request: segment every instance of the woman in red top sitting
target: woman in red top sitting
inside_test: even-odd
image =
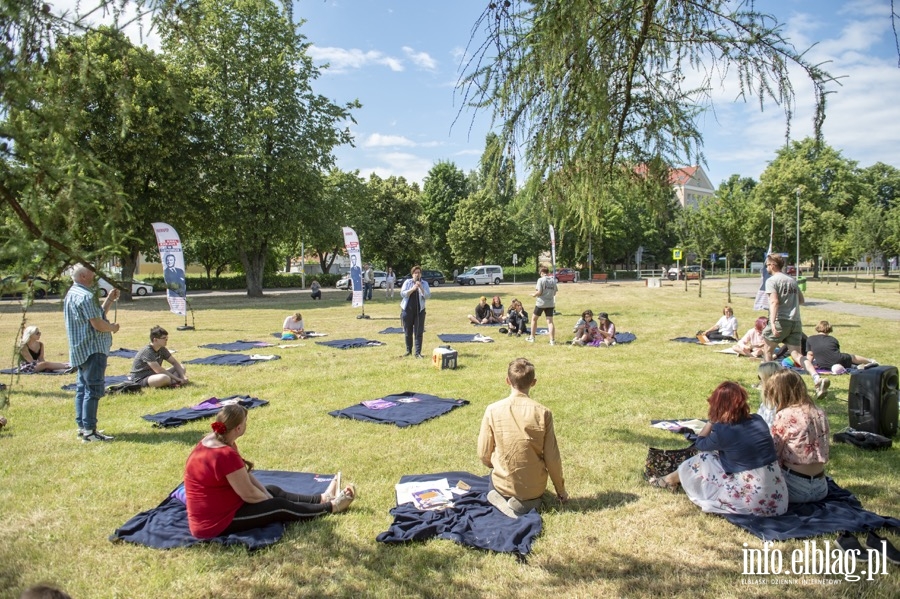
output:
[[[187,512],[191,534],[198,538],[207,538],[261,527],[274,522],[289,522],[312,518],[327,513],[338,513],[346,510],[355,498],[355,488],[349,486],[338,493],[339,479],[335,478],[323,495],[300,495],[286,492],[274,485],[264,486],[250,472],[252,464],[241,457],[235,442],[247,429],[247,410],[241,405],[228,405],[221,410],[212,424],[213,432],[204,437],[193,450],[187,461],[184,478]]]

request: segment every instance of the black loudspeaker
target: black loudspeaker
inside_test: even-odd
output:
[[[849,389],[849,427],[862,431],[866,431],[893,438],[898,432],[898,369],[893,366],[876,366],[851,374]]]

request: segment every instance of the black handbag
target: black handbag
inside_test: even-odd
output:
[[[643,474],[646,480],[656,477],[663,477],[677,470],[681,463],[697,454],[698,450],[692,445],[686,448],[671,450],[667,450],[649,447]]]

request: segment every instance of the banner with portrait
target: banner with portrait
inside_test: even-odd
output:
[[[356,232],[349,227],[342,227],[346,251],[350,260],[350,274],[352,289],[352,307],[361,307],[363,303],[362,271],[361,250]]]
[[[156,238],[163,270],[163,275],[167,291],[167,299],[171,312],[180,315],[186,315],[186,289],[185,266],[181,241],[179,236],[175,229],[166,223],[152,223]]]

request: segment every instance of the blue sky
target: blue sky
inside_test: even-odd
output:
[[[456,83],[471,29],[488,0],[462,0],[441,3],[427,0],[304,0],[294,2],[294,19],[307,21],[300,29],[312,45],[309,52],[317,62],[330,64],[313,87],[340,104],[357,98],[364,106],[355,112],[355,146],[337,149],[338,166],[344,170],[359,170],[362,177],[374,172],[381,176],[399,175],[420,183],[434,163],[448,159],[467,172],[476,167],[491,123],[490,115],[465,109]],[[891,29],[889,0],[756,0],[757,10],[774,14],[786,27],[786,36],[815,63],[822,63],[833,75],[842,76],[841,85],[832,84],[824,130],[826,142],[865,167],[880,161],[900,167],[900,67]],[[736,101],[737,87],[733,79],[713,90],[714,109],[699,117],[704,137],[705,170],[715,186],[734,173],[758,179],[785,139],[785,119],[780,107],[768,104],[762,113],[756,100]],[[811,87],[799,76],[794,79],[797,98],[791,130],[792,140],[810,136],[814,100]],[[61,0],[56,7],[74,6],[76,0]],[[153,36],[146,40],[153,48]]]

